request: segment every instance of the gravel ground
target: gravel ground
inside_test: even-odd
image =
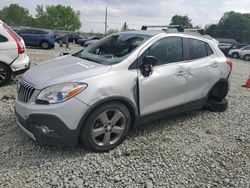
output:
[[[223,113],[214,113],[206,111],[194,111],[145,124],[134,131],[122,145],[107,153],[92,153],[80,148],[58,148],[41,146],[27,137],[16,125],[14,111],[14,101],[17,77],[10,85],[0,89],[0,187],[149,187],[239,187],[250,188],[250,89],[240,87],[246,80],[250,72],[250,62],[234,60],[234,68],[231,79],[231,89],[228,96],[229,102],[229,109]],[[54,50],[27,49],[33,66],[44,60],[52,58],[58,55],[60,51],[58,47]],[[80,49],[74,46],[74,50]]]

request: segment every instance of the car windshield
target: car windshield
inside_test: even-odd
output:
[[[126,58],[129,54],[144,42],[150,38],[151,37],[150,35],[146,35],[130,33],[121,33],[117,34],[111,35],[95,43],[84,50],[82,52],[79,57],[85,59],[106,65],[116,64],[120,62]]]

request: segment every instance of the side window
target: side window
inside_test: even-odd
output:
[[[27,30],[23,30],[18,33],[22,34],[33,34],[34,33],[33,30],[29,29],[25,29]]]
[[[159,65],[176,62],[184,60],[183,59],[183,49],[182,38],[178,37],[168,37],[158,41],[150,47],[148,55],[150,55],[156,57],[158,61],[158,64],[156,65]]]
[[[35,32],[35,34],[41,34],[39,35],[43,34],[47,34],[47,32],[42,30],[34,30]]]
[[[207,50],[206,43],[202,41],[194,39],[186,39],[188,40],[189,50],[188,48],[189,54],[189,60],[203,58],[201,57],[206,57],[207,55]]]
[[[1,35],[0,36],[0,43],[5,42],[9,41],[8,40],[8,39]]]
[[[213,53],[213,51],[210,46],[206,43],[207,55],[208,56],[212,55]]]
[[[245,47],[244,50],[250,50],[250,47]]]

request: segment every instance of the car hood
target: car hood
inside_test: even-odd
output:
[[[70,82],[83,81],[84,83],[84,79],[98,75],[108,72],[111,68],[113,66],[107,65],[103,65],[86,60],[76,57],[69,55],[68,56],[64,56],[56,58],[57,59],[50,60],[43,64],[39,66],[35,67],[31,69],[25,73],[23,79],[28,82],[35,86],[36,89],[42,89],[48,86],[57,84],[65,82]]]

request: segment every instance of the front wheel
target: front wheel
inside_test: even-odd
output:
[[[92,112],[89,116],[84,124],[80,134],[80,138],[83,145],[87,148],[93,151],[98,152],[105,152],[110,150],[114,148],[120,144],[126,137],[128,133],[131,123],[131,118],[130,114],[128,110],[122,103],[116,102],[109,102],[111,103],[106,103],[102,105]]]

